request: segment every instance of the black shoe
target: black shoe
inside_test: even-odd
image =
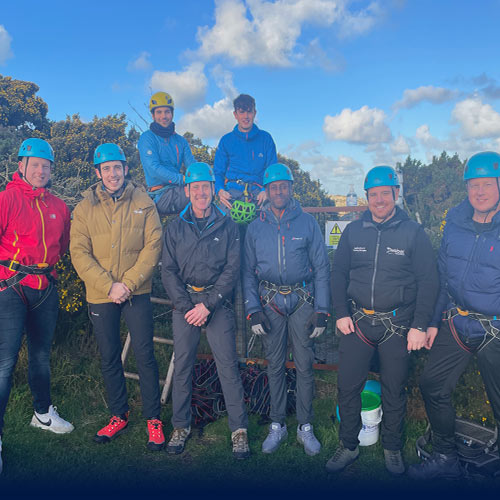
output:
[[[410,466],[408,473],[411,478],[420,480],[439,479],[457,480],[463,477],[463,475],[459,460],[457,455],[449,455],[433,452],[429,458],[421,463]]]

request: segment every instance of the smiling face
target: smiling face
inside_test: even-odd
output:
[[[468,199],[475,211],[476,215],[485,214],[495,209],[500,197],[497,178],[493,177],[480,178],[470,179],[467,184]]]
[[[290,201],[292,194],[292,182],[285,180],[280,180],[269,183],[266,187],[267,195],[273,210],[280,211],[284,209]]]
[[[165,128],[169,126],[172,122],[173,118],[173,113],[171,108],[167,106],[161,106],[155,108],[153,112],[153,121]]]
[[[246,109],[238,108],[232,113],[237,121],[238,125],[238,130],[244,133],[249,132],[252,128],[255,119],[256,113],[255,107],[250,110]]]
[[[102,180],[104,186],[109,193],[114,193],[120,190],[124,183],[128,170],[128,166],[117,160],[104,162],[98,166],[100,167],[96,169],[96,174],[98,178]]]
[[[206,181],[196,181],[198,182],[193,182],[185,186],[185,193],[191,203],[192,209],[196,217],[201,218],[207,215],[206,210],[209,208],[213,198],[214,192],[214,186],[212,182]]]
[[[383,222],[392,216],[395,206],[395,202],[398,198],[399,194],[399,188],[388,186],[378,186],[369,189],[367,193],[368,207],[371,213],[373,221],[377,223]]]
[[[24,179],[35,188],[41,188],[47,185],[51,177],[51,162],[47,159],[35,157],[24,157],[19,163],[19,170],[23,176]]]

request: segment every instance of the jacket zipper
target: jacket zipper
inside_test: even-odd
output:
[[[380,242],[381,232],[382,231],[378,230],[376,247],[376,251],[374,265],[374,270],[372,279],[371,294],[371,309],[373,310],[375,309],[374,304],[374,292],[375,282],[377,271],[378,261]]]
[[[47,248],[45,240],[45,228],[43,214],[40,207],[39,202],[37,197],[36,200],[36,205],[40,215],[41,220],[42,232],[42,242],[44,250],[44,255],[42,260],[42,264],[46,262],[47,252]],[[39,286],[38,289],[41,289],[42,283],[41,276],[37,276],[39,282]]]

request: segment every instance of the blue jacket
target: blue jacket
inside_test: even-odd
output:
[[[150,187],[161,185],[183,185],[183,175],[179,172],[183,163],[186,169],[194,160],[188,143],[183,137],[176,133],[173,134],[167,139],[154,134],[150,129],[140,135],[138,143],[138,148],[147,186]]]
[[[244,247],[243,270],[243,292],[247,315],[262,310],[260,298],[262,290],[261,279],[279,285],[293,285],[297,283],[305,282],[305,288],[315,299],[315,312],[329,313],[330,305],[330,290],[329,261],[325,244],[319,226],[313,216],[304,212],[297,200],[292,200],[285,210],[280,220],[276,218],[268,203],[266,203],[259,219],[254,220],[248,227]],[[290,314],[299,298],[296,293],[287,295],[275,294],[275,303],[280,310]]]
[[[277,162],[276,146],[271,136],[268,132],[261,130],[254,124],[251,130],[247,133],[240,132],[236,124],[233,131],[223,136],[220,141],[214,158],[215,190],[216,194],[221,189],[225,189],[225,181],[237,180],[262,185],[264,172],[268,166]],[[229,185],[228,188],[243,189],[243,187],[236,185]]]
[[[456,304],[461,308],[491,316],[500,315],[500,213],[495,214],[492,220],[491,226],[486,232],[478,232],[472,219],[473,209],[467,198],[448,213],[442,241],[439,253],[438,263],[441,281],[441,289],[432,324],[438,326],[442,313]],[[462,316],[455,316],[454,324],[458,332],[465,337],[479,337],[484,335],[484,331],[478,321]],[[500,322],[494,322],[496,328],[500,327]]]

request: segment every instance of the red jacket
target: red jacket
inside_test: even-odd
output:
[[[44,188],[34,188],[22,179],[16,171],[13,176],[13,180],[7,184],[6,190],[0,193],[0,260],[14,260],[24,265],[32,265],[44,263],[51,265],[55,265],[68,248],[69,241],[70,215],[69,209],[63,201]],[[48,278],[43,275],[28,275],[20,283],[33,289],[45,289],[48,285]],[[4,266],[0,264],[0,280],[4,280],[16,274]],[[56,277],[55,270],[51,273]]]

